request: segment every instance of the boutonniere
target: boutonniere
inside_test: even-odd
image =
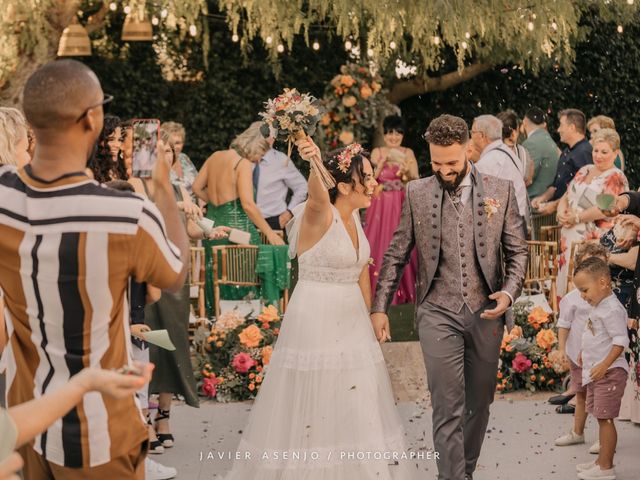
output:
[[[492,198],[488,197],[484,197],[484,210],[486,215],[489,220],[493,214],[497,213],[499,208],[500,208],[500,203],[496,200]]]

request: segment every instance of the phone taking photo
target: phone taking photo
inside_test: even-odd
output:
[[[160,119],[132,119],[133,141],[133,158],[132,165],[133,175],[137,177],[146,178],[151,177],[154,166],[157,159],[157,154],[160,125]]]

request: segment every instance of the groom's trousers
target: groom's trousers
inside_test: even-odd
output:
[[[439,474],[438,480],[462,480],[474,472],[485,434],[489,418],[489,407],[494,398],[500,346],[503,334],[504,324],[503,318],[492,320],[483,319],[479,316],[484,310],[496,306],[494,301],[473,314],[466,305],[457,314],[424,301],[417,309],[417,325],[426,367],[428,384],[433,408],[433,436]]]

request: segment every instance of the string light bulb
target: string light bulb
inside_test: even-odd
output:
[[[348,39],[345,43],[345,49],[347,50],[351,50],[353,45],[352,46],[352,42],[349,40]]]
[[[197,34],[197,30],[196,26],[192,24],[189,28],[189,34],[193,37],[195,37]]]
[[[266,43],[270,45],[271,44],[273,40],[271,36],[267,36],[265,40]]]
[[[557,31],[558,27],[557,23],[555,21],[551,23],[551,28],[555,31]]]
[[[234,43],[239,41],[239,36],[237,34],[233,34],[231,38],[231,39]]]
[[[117,4],[115,2],[111,2],[109,5],[110,10],[112,11],[116,11],[117,9]]]
[[[617,32],[621,34],[624,30],[622,25],[618,25],[617,28]]]
[[[634,0],[627,0],[627,2],[629,5],[633,5],[634,4]]]
[[[285,49],[283,44],[278,44],[276,48],[278,53],[283,53]]]
[[[151,21],[152,25],[157,26],[159,24],[159,20],[156,16],[152,17]]]
[[[128,5],[124,7],[124,12],[125,14],[129,14],[131,11],[131,7]]]
[[[389,45],[389,47],[393,50],[395,50],[396,46],[397,46],[395,41],[391,41]]]
[[[373,49],[369,48],[367,51],[367,55],[370,57],[373,57],[374,53]]]
[[[318,41],[314,41],[312,45],[313,50],[318,51],[320,49],[320,45]]]
[[[534,27],[534,23],[531,21],[529,21],[527,25],[527,28],[529,31],[533,31],[535,26]]]
[[[439,36],[434,36],[433,38],[433,42],[435,45],[439,45],[440,44],[440,40],[441,40]]]
[[[168,13],[167,9],[162,9],[164,10],[161,10],[160,14],[161,18],[165,19],[168,15]]]
[[[468,47],[468,45],[466,41],[462,41],[461,43],[461,47],[464,49],[467,49]]]
[[[465,38],[468,39],[470,39],[470,32],[466,32],[465,34]]]

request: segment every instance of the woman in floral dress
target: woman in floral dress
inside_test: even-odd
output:
[[[560,225],[562,226],[558,281],[558,295],[563,296],[567,290],[567,278],[571,245],[575,242],[594,240],[599,240],[602,234],[613,226],[611,219],[605,217],[596,205],[596,196],[603,193],[617,195],[629,189],[627,178],[622,171],[614,166],[615,159],[619,151],[620,137],[613,129],[601,129],[592,137],[593,147],[593,164],[582,167],[576,174],[559,204],[557,218]]]

